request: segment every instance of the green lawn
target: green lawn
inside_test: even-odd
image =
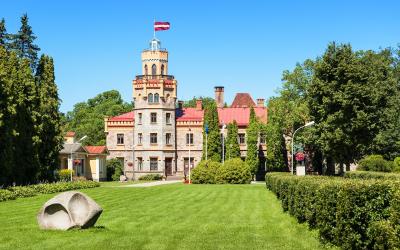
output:
[[[116,181],[108,181],[100,182],[101,186],[104,187],[117,187],[122,186],[135,184],[148,182],[152,182],[153,181],[140,180],[138,181],[128,181],[124,182]]]
[[[104,211],[94,228],[87,230],[55,231],[45,231],[38,228],[36,214],[42,204],[54,195],[44,195],[28,198],[22,198],[12,201],[0,202],[0,249],[19,249],[23,248],[42,249],[189,249],[322,249],[315,232],[310,232],[305,224],[301,225],[297,223],[295,219],[282,212],[280,203],[271,192],[267,191],[264,185],[194,185],[172,184],[147,188],[115,188],[105,187],[83,190],[103,207]]]

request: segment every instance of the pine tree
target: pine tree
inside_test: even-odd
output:
[[[207,156],[210,160],[214,161],[219,162],[221,161],[222,147],[219,126],[219,121],[217,107],[214,101],[205,107],[204,122],[204,133],[203,131],[204,138],[203,142],[207,141],[205,139],[206,134],[205,131],[205,126],[208,126],[209,130],[208,137]],[[203,159],[207,158],[206,157],[206,143],[203,143]]]
[[[4,17],[0,22],[0,46],[2,46],[7,49],[8,45],[8,37],[10,36],[8,36],[5,24],[5,22]]]
[[[37,150],[40,164],[39,180],[45,180],[49,181],[53,180],[54,175],[53,173],[56,169],[58,165],[58,154],[62,147],[63,138],[61,134],[61,118],[59,110],[60,101],[58,95],[57,87],[55,83],[54,68],[53,59],[43,54],[40,59],[36,74],[38,102],[37,108],[39,117],[36,120],[36,131],[38,138]]]
[[[238,140],[238,126],[236,120],[234,120],[233,123],[228,124],[227,129],[228,127],[228,131],[226,143],[226,157],[229,159],[236,158],[240,157],[240,148]]]
[[[33,44],[36,37],[33,32],[31,27],[28,23],[28,17],[25,13],[21,18],[21,27],[18,33],[12,36],[12,42],[10,46],[17,54],[21,58],[26,58],[30,61],[30,65],[32,72],[36,69],[38,58],[38,53],[40,49],[37,45]]]
[[[258,147],[258,140],[259,128],[258,124],[253,107],[251,107],[250,114],[249,125],[246,132],[247,134],[247,149],[246,162],[250,167],[252,171],[253,174],[255,174],[259,166]]]

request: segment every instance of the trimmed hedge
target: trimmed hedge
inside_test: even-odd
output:
[[[191,180],[193,184],[215,184],[216,182],[216,177],[218,169],[221,167],[221,163],[212,161],[210,160],[202,160],[191,172]]]
[[[48,194],[62,192],[72,190],[98,187],[101,185],[97,182],[91,181],[78,181],[76,182],[62,182],[39,184],[35,185],[10,187],[7,189],[0,189],[0,201],[12,200],[18,198],[35,196],[39,194]]]
[[[248,184],[250,183],[252,179],[252,175],[251,170],[248,164],[240,159],[241,158],[233,158],[235,159],[231,159],[224,162],[221,167],[217,169],[216,175],[215,177],[216,183],[221,184]]]
[[[282,202],[282,207],[301,222],[308,222],[311,228],[318,229],[321,239],[346,249],[388,249],[400,246],[400,198],[400,181],[373,179],[355,179],[336,177],[304,176],[294,176],[284,173],[267,173],[266,178],[267,188],[274,192]]]
[[[149,174],[141,176],[137,179],[142,180],[148,180],[146,181],[155,180],[161,180],[163,176],[159,174]]]
[[[400,180],[400,174],[396,173],[372,172],[374,171],[348,171],[350,172],[346,172],[344,175],[345,178],[356,179],[373,179],[392,180]]]

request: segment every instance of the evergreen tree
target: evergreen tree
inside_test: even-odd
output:
[[[215,102],[211,102],[205,107],[204,122],[204,133],[203,131],[204,138],[203,142],[207,141],[205,139],[206,134],[205,131],[205,127],[207,124],[209,129],[208,138],[207,154],[208,158],[213,161],[220,162],[222,158],[222,146],[219,127],[219,121],[217,108]],[[206,159],[206,143],[203,143],[203,159]]]
[[[55,82],[53,58],[43,55],[42,54],[36,73],[37,89],[38,103],[37,107],[39,112],[39,116],[36,120],[36,130],[39,141],[38,144],[38,154],[40,165],[40,171],[39,180],[46,180],[51,181],[54,176],[53,172],[58,166],[58,154],[62,147],[63,137],[61,133],[61,119],[59,111],[60,99],[59,101],[57,87]]]
[[[228,132],[226,142],[226,158],[231,159],[240,157],[240,148],[238,140],[238,126],[236,120],[234,120],[233,123],[228,124],[227,128],[228,130]]]
[[[8,40],[9,36],[8,36],[5,24],[5,22],[4,17],[0,22],[0,46],[2,46],[7,49],[8,45]]]
[[[19,32],[11,37],[12,39],[11,47],[17,54],[21,58],[26,58],[29,60],[31,69],[33,72],[36,68],[38,57],[38,53],[40,49],[37,45],[33,44],[36,37],[33,32],[31,27],[28,23],[28,17],[25,13],[21,18],[21,26]]]
[[[251,106],[250,114],[249,125],[246,132],[247,134],[247,149],[246,162],[250,167],[253,174],[255,174],[258,169],[259,165],[258,148],[258,144],[259,126],[257,120],[255,116],[254,108],[252,107]]]

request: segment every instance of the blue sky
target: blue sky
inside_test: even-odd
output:
[[[141,74],[140,52],[146,48],[153,34],[152,24],[154,17],[159,21],[169,21],[172,28],[168,31],[158,32],[157,36],[162,42],[162,46],[169,50],[169,73],[175,75],[179,83],[178,92],[179,99],[185,100],[195,96],[214,96],[213,87],[217,85],[225,86],[225,100],[230,104],[236,92],[248,92],[255,98],[262,97],[266,98],[276,95],[276,90],[280,85],[283,70],[292,69],[296,63],[321,55],[330,41],[351,43],[354,49],[376,49],[388,47],[396,47],[400,40],[400,1],[214,1],[71,1],[19,1],[2,1],[0,11],[0,18],[5,17],[8,32],[16,32],[19,28],[21,15],[27,12],[34,32],[38,38],[36,42],[41,48],[43,53],[51,55],[55,61],[56,79],[62,101],[61,112],[72,110],[74,104],[92,97],[101,92],[112,89],[118,90],[126,101],[130,101],[132,96],[132,87],[131,82],[135,75]]]

